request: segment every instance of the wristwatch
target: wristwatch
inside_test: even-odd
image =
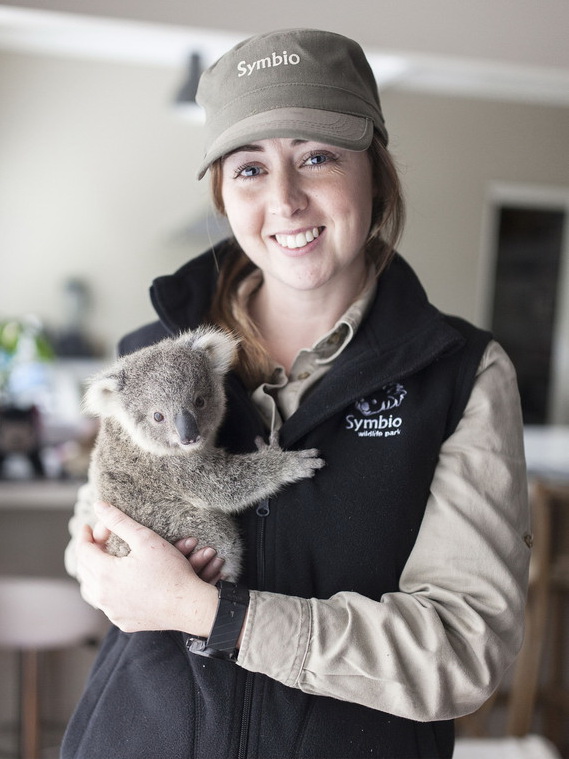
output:
[[[244,586],[221,580],[216,583],[218,590],[218,606],[212,629],[208,638],[189,636],[186,642],[186,647],[190,652],[207,657],[235,661],[238,655],[237,641],[240,635],[249,604],[249,590]]]

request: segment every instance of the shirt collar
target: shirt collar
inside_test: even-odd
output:
[[[360,294],[336,323],[334,327],[316,341],[313,346],[302,351],[312,353],[317,364],[327,364],[333,362],[342,352],[352,339],[368,311],[373,301],[376,292],[377,280],[374,268],[370,265],[364,287]],[[263,280],[262,272],[257,268],[241,282],[237,294],[239,305],[242,309],[246,309],[248,300],[260,286]],[[275,369],[282,368],[275,364]]]

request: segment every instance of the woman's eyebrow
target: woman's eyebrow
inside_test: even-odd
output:
[[[262,144],[252,143],[254,144],[246,144],[238,147],[230,151],[224,155],[224,159],[236,153],[243,152],[264,152],[265,149]],[[297,139],[292,139],[291,143],[293,147],[303,144],[308,140],[299,138]]]
[[[263,152],[264,148],[260,145],[256,144],[250,144],[248,145],[243,145],[236,148],[230,151],[224,155],[224,158],[227,158],[237,153],[242,152]]]

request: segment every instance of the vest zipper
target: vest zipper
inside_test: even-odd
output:
[[[257,548],[257,570],[258,586],[259,590],[264,590],[266,578],[265,575],[265,529],[266,523],[265,519],[269,516],[270,510],[269,499],[265,499],[256,507],[256,514],[260,519],[258,523]]]
[[[256,513],[259,518],[258,524],[257,543],[257,566],[258,588],[263,591],[265,584],[265,519],[269,516],[270,512],[269,500],[265,499],[256,507]],[[238,759],[246,759],[248,742],[253,693],[254,673],[247,672],[245,685],[238,754]]]
[[[253,682],[254,676],[252,672],[247,672],[245,685],[244,698],[240,730],[240,734],[238,750],[238,759],[246,759],[249,734],[249,725],[251,713]]]

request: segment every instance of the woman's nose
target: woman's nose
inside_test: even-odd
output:
[[[270,192],[269,207],[270,214],[286,217],[290,217],[299,211],[305,209],[308,203],[308,197],[302,186],[301,178],[293,170],[283,170],[272,175],[272,184]]]

